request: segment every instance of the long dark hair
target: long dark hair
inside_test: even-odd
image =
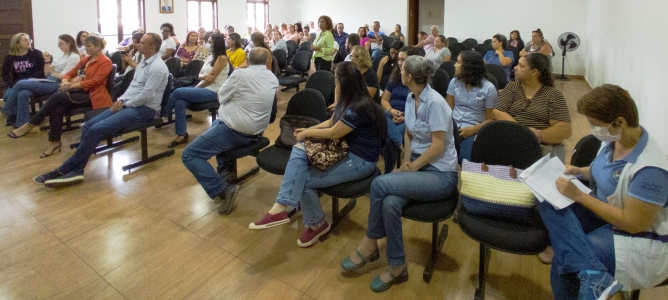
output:
[[[84,33],[87,34],[89,33],[86,31],[79,31],[76,37],[76,43],[77,47],[79,47],[83,46],[83,42],[81,41],[81,37]]]
[[[302,24],[298,22],[299,23],[296,23],[292,26],[297,26],[297,28],[296,32],[301,33],[303,33]]]
[[[517,30],[513,30],[512,32],[511,30],[509,37],[511,41],[512,39],[512,35],[513,33],[517,33],[517,39],[518,41],[522,41],[522,39],[519,31]]]
[[[485,63],[481,54],[476,51],[467,50],[460,52],[459,56],[462,58],[462,62],[459,74],[455,74],[455,78],[461,81],[466,84],[477,87],[480,87],[482,84],[482,80],[487,72],[486,68]]]
[[[382,109],[378,109],[377,105],[371,97],[365,83],[364,77],[355,64],[349,61],[345,61],[337,65],[335,72],[335,76],[339,81],[341,93],[336,106],[337,118],[333,120],[335,124],[344,114],[348,109],[355,108],[355,110],[363,110],[372,118],[371,121],[375,123],[381,138],[381,143],[387,139],[387,123],[385,115]]]
[[[70,53],[73,53],[78,54],[79,52],[76,41],[74,39],[71,35],[67,34],[62,34],[64,35],[60,35],[58,38],[69,45],[68,50],[69,48]]]
[[[254,32],[256,33],[251,34],[251,39],[255,47],[262,47],[267,49],[271,51],[271,48],[265,43],[263,34],[258,32]]]
[[[238,48],[243,48],[240,35],[237,33],[230,33],[229,36],[229,38],[233,40],[235,45],[234,46],[235,50]]]
[[[398,63],[398,59],[397,58],[397,63],[395,63],[394,67],[390,76],[389,82],[393,83],[397,83],[401,84],[401,72],[400,67]],[[417,47],[413,46],[405,46],[398,51],[401,52],[406,52],[407,56],[420,55],[421,57],[421,53],[420,51]]]
[[[226,51],[225,40],[222,34],[213,34],[211,37],[213,43],[212,48],[212,57],[211,66],[213,67],[219,56],[226,56]]]
[[[523,57],[526,61],[531,69],[536,69],[540,74],[538,78],[539,82],[544,85],[549,86],[554,86],[554,79],[550,71],[549,67],[550,65],[549,58],[543,54],[539,53],[531,53]]]

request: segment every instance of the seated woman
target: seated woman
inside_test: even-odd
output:
[[[288,49],[285,40],[283,40],[279,31],[273,31],[272,29],[272,38],[269,43],[269,45],[271,48],[272,52],[278,49],[282,50],[286,52],[286,56],[287,58]]]
[[[219,34],[213,34],[209,41],[213,46],[212,55],[204,63],[199,75],[200,83],[195,87],[184,87],[176,89],[170,96],[168,102],[163,111],[163,117],[170,118],[174,109],[176,138],[168,145],[169,149],[188,142],[189,136],[187,132],[187,126],[186,109],[189,104],[194,103],[218,102],[217,95],[218,91],[228,77],[229,69],[228,59],[226,53],[224,37]]]
[[[285,23],[281,23],[280,26],[280,30],[283,36],[285,36],[289,34],[289,32],[288,25]]]
[[[388,80],[398,61],[398,55],[400,50],[404,45],[402,41],[396,40],[390,45],[389,55],[383,57],[379,63],[378,68],[376,72],[377,77],[380,81],[379,86],[382,90],[387,84]]]
[[[86,55],[85,50],[84,42],[85,40],[89,35],[90,34],[86,31],[79,31],[76,37],[77,47],[79,51],[79,55],[82,57]]]
[[[275,204],[262,219],[249,225],[249,229],[260,230],[288,223],[289,219],[286,212],[288,206],[294,207],[301,206],[302,218],[307,229],[297,242],[299,247],[309,247],[330,230],[330,226],[325,219],[317,189],[364,178],[372,174],[376,168],[376,162],[380,153],[381,141],[385,138],[386,128],[385,118],[368,94],[363,84],[363,77],[355,65],[349,62],[338,63],[335,73],[335,96],[338,104],[333,115],[329,120],[309,128],[295,129],[296,138],[298,142],[293,148]],[[309,138],[326,139],[345,138],[349,147],[349,153],[342,160],[323,171],[311,166],[308,162],[302,141]]]
[[[451,53],[448,48],[448,41],[446,37],[442,35],[438,35],[434,41],[434,46],[426,50],[425,58],[431,60],[438,66],[442,63],[446,61],[451,61]]]
[[[13,137],[20,137],[26,134],[36,126],[40,125],[48,115],[49,119],[49,147],[41,154],[40,159],[50,156],[62,147],[61,136],[64,115],[73,109],[87,107],[94,109],[110,107],[113,101],[106,87],[109,74],[112,70],[112,61],[102,53],[106,43],[100,38],[91,35],[85,39],[86,51],[89,55],[81,59],[78,64],[62,77],[59,91],[52,95],[43,105],[38,113],[31,117],[29,122],[9,134]]]
[[[360,46],[364,47],[367,51],[370,51],[370,41],[367,35],[368,31],[365,27],[360,27],[358,30],[358,35],[360,40],[359,45]]]
[[[644,127],[639,125],[638,109],[627,91],[618,86],[607,84],[594,89],[577,102],[577,111],[586,117],[593,135],[603,142],[602,148],[590,166],[582,168],[568,166],[563,173],[589,180],[593,192],[586,194],[579,190],[570,179],[562,177],[556,181],[557,190],[576,203],[557,211],[548,201],[536,204],[548,232],[555,253],[551,268],[551,284],[555,299],[607,299],[623,287],[627,290],[651,288],[668,278],[668,266],[666,262],[668,227],[668,163],[666,155]]]
[[[299,44],[300,42],[304,36],[303,30],[302,26],[300,22],[293,24],[294,29],[298,36],[296,43]]]
[[[271,24],[269,23],[267,23],[266,27],[265,25],[265,30],[263,34],[266,38],[271,38],[271,31],[273,31],[273,28]]]
[[[193,60],[197,52],[200,47],[198,43],[198,34],[194,31],[190,31],[187,36],[186,41],[180,45],[176,53],[175,57],[179,58],[181,63],[182,69],[186,65]]]
[[[144,58],[142,54],[138,52],[141,38],[145,35],[142,33],[135,33],[132,38],[133,42],[133,46],[131,50],[123,55],[123,60],[122,64],[124,69],[126,73],[131,70],[136,68],[138,63],[140,63]]]
[[[257,32],[251,35],[251,44],[253,44],[252,48],[250,50],[258,47],[266,49],[268,53],[268,60],[267,58],[266,65],[267,69],[271,71],[272,69],[273,60],[273,56],[271,52],[271,49],[268,44],[264,42],[264,37],[261,33]],[[239,64],[239,68],[244,68],[248,67],[248,60],[245,60],[240,66]]]
[[[525,56],[531,53],[539,53],[543,54],[549,58],[553,53],[553,49],[549,42],[544,39],[542,31],[538,27],[538,29],[532,32],[532,38],[530,42],[526,44],[526,45],[520,52],[521,57]]]
[[[401,67],[403,63],[409,56],[421,54],[417,48],[412,46],[407,46],[400,49],[398,56],[397,62],[394,66],[389,80],[381,97],[381,105],[386,111],[388,134],[388,139],[383,148],[381,154],[384,159],[385,165],[384,174],[392,172],[399,156],[400,147],[403,145],[405,129],[405,118],[404,114],[407,97],[410,91],[409,88],[402,84],[401,77]]]
[[[493,111],[493,117],[497,120],[507,120],[519,123],[526,126],[531,130],[542,145],[544,155],[550,152],[552,157],[556,156],[565,162],[565,150],[562,142],[571,136],[572,131],[568,109],[562,93],[554,87],[554,80],[549,70],[549,61],[546,55],[535,53],[521,57],[515,69],[516,81],[509,82],[500,92],[498,101]]]
[[[515,47],[518,51],[520,51],[525,48],[525,44],[522,39],[518,30],[515,30],[511,31],[510,36],[509,46]]]
[[[404,36],[402,32],[401,31],[401,26],[400,24],[396,24],[393,32],[389,34],[389,37],[391,37],[402,42],[404,42]]]
[[[510,76],[511,70],[514,60],[514,56],[512,51],[506,50],[507,45],[507,41],[506,37],[500,34],[493,35],[491,47],[494,49],[489,51],[485,54],[484,59],[485,63],[490,64],[494,64],[499,65],[503,67],[506,73],[507,81],[510,81]]]
[[[410,88],[411,93],[406,102],[406,138],[404,151],[406,159],[399,170],[392,173],[379,176],[372,182],[370,192],[370,208],[366,234],[355,251],[340,263],[343,271],[351,271],[359,269],[368,262],[379,259],[378,239],[387,238],[387,255],[388,265],[387,270],[373,279],[370,286],[374,292],[383,292],[393,285],[408,281],[408,274],[402,237],[402,209],[410,199],[418,201],[437,201],[449,197],[457,188],[458,179],[452,120],[452,112],[441,95],[426,83],[437,68],[431,61],[415,55],[407,58],[402,67],[402,83]]]
[[[283,40],[287,42],[287,41],[291,40],[295,42],[295,43],[299,43],[300,36],[299,35],[295,30],[294,25],[293,27],[292,25],[288,27],[288,33],[283,35]]]
[[[313,41],[313,37],[310,34],[310,30],[309,26],[304,26],[303,29],[303,35],[300,41],[299,45],[301,45],[303,43],[310,43]]]
[[[228,49],[226,51],[227,58],[231,64],[233,68],[236,68],[243,64],[247,67],[247,62],[246,55],[243,48],[240,35],[237,33],[231,33],[227,38],[227,45]]]
[[[459,56],[455,64],[455,75],[449,84],[446,99],[447,103],[453,111],[453,118],[459,129],[459,134],[462,139],[460,143],[459,161],[460,165],[463,159],[471,160],[471,153],[473,142],[479,129],[485,124],[493,119],[492,113],[498,98],[498,94],[494,85],[485,78],[487,71],[484,63],[479,53],[475,51],[462,51]]]
[[[362,74],[365,80],[365,84],[370,95],[373,99],[379,103],[379,88],[378,79],[376,75],[371,68],[371,59],[368,51],[363,48],[359,46],[354,46],[351,55],[351,62],[355,63],[358,68]]]
[[[161,58],[164,61],[172,57],[176,47],[176,43],[174,39],[173,39],[171,35],[173,31],[173,26],[169,23],[163,23],[160,28],[163,40],[158,54]]]

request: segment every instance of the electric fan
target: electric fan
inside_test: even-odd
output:
[[[556,79],[563,80],[570,80],[565,76],[564,71],[566,53],[572,51],[576,50],[580,44],[580,40],[578,36],[574,33],[570,32],[567,32],[560,35],[558,39],[558,45],[562,50],[562,72],[561,76]]]

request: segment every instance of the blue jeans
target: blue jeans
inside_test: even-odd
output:
[[[59,83],[57,82],[44,82],[29,80],[19,80],[12,88],[8,88],[3,97],[5,104],[2,109],[2,111],[5,115],[15,117],[16,121],[15,125],[19,127],[28,122],[30,118],[30,98],[35,95],[49,95],[58,91]],[[55,78],[49,76],[49,79],[56,80]]]
[[[182,87],[177,89],[171,94],[167,103],[162,113],[164,117],[171,117],[172,110],[174,110],[175,116],[175,130],[177,135],[182,136],[186,134],[187,127],[186,122],[186,107],[192,103],[201,103],[216,102],[218,101],[216,93],[205,88]]]
[[[368,176],[373,173],[376,167],[374,162],[370,162],[363,159],[350,152],[345,158],[336,164],[327,168],[324,172],[314,167],[309,166],[305,150],[303,148],[303,143],[299,143],[292,148],[291,155],[286,168],[285,173],[276,201],[279,204],[296,207],[299,203],[301,205],[303,222],[306,226],[314,226],[320,223],[325,219],[317,189],[318,188],[333,186],[342,183],[357,180]]]
[[[403,139],[405,131],[405,124],[404,122],[397,124],[393,122],[391,113],[386,111],[387,124],[388,132],[388,140],[385,144],[385,147],[381,150],[381,155],[384,159],[385,163],[385,167],[384,174],[390,173],[394,170],[394,166],[395,166],[398,159],[399,151],[400,146],[403,144]]]
[[[472,135],[460,141],[460,149],[458,157],[458,162],[461,166],[463,159],[471,160],[472,146],[475,139],[477,135]]]
[[[401,219],[403,207],[411,200],[430,202],[442,200],[450,196],[457,189],[458,176],[457,172],[441,171],[428,164],[416,172],[395,172],[377,177],[372,183],[370,197],[370,210],[368,220],[367,237],[375,240],[387,237],[387,248],[388,266],[402,266],[405,262],[405,255],[402,234],[402,226]],[[416,159],[419,155],[412,154],[412,160]]]
[[[109,109],[105,110],[104,112],[90,120],[85,122],[81,134],[81,141],[76,151],[59,169],[63,173],[67,173],[73,171],[83,172],[88,160],[95,150],[99,143],[107,137],[119,132],[124,128],[147,122],[153,119],[156,115],[156,111],[146,106],[132,108],[126,108],[114,113]]]
[[[219,172],[228,166],[223,158],[218,155],[229,150],[246,146],[256,142],[262,135],[249,135],[238,132],[230,128],[218,119],[212,122],[211,128],[203,133],[186,147],[182,154],[182,162],[202,186],[212,200],[216,197],[227,187],[228,183],[224,180],[219,175],[207,161],[210,157],[217,156],[218,168]]]
[[[376,58],[376,57],[383,56],[383,52],[382,49],[374,49],[369,51],[371,51],[371,58],[372,60]]]
[[[572,280],[578,272],[585,270],[593,270],[606,271],[614,276],[615,270],[615,258],[612,226],[599,218],[594,213],[577,203],[557,211],[552,205],[545,201],[536,203],[541,217],[548,231],[554,252],[550,275],[552,288],[555,299],[577,299],[579,288],[578,280]]]

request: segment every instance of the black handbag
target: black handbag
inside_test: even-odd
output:
[[[279,125],[280,127],[280,134],[275,143],[276,146],[286,148],[290,148],[297,143],[296,138],[294,134],[295,129],[300,128],[308,128],[321,123],[319,120],[310,117],[294,115],[286,115],[281,118]]]
[[[71,89],[65,92],[67,93],[68,98],[71,103],[80,104],[90,102],[90,97],[88,92],[81,88],[74,88],[76,89]]]

